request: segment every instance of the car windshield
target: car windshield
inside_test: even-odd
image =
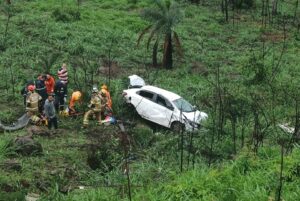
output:
[[[187,101],[185,99],[181,98],[174,100],[173,102],[180,111],[182,108],[182,112],[193,112],[194,110],[193,106]]]

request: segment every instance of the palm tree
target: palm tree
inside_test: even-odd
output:
[[[174,30],[175,26],[181,21],[183,15],[180,9],[177,4],[168,0],[154,0],[155,5],[156,7],[143,10],[141,15],[145,20],[150,22],[151,24],[144,29],[139,36],[137,43],[138,46],[145,33],[149,33],[149,36],[147,44],[147,48],[148,48],[153,38],[155,40],[152,51],[152,56],[153,66],[157,66],[157,61],[158,45],[161,37],[164,37],[163,54],[163,66],[168,69],[172,69],[173,65],[173,59],[172,55],[173,51],[173,40],[180,54],[182,54],[180,41],[178,35]]]

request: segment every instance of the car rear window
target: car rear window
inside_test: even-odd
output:
[[[139,95],[150,100],[152,100],[154,95],[153,93],[146,91],[142,91],[144,90],[137,92]]]

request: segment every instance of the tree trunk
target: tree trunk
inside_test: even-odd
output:
[[[225,19],[227,23],[229,19],[228,12],[228,0],[225,0],[225,6],[224,4],[225,8]]]
[[[245,134],[245,126],[246,128],[245,124],[245,120],[246,122],[245,118],[247,117],[243,116],[242,119],[242,123],[241,138],[241,148],[245,147],[244,146]]]
[[[278,0],[272,0],[272,15],[277,15],[277,9],[278,5],[277,7],[278,4]]]
[[[154,67],[157,67],[158,66],[157,62],[157,58],[158,46],[158,39],[157,39],[153,47],[152,58],[152,62]]]
[[[235,155],[237,153],[236,144],[236,118],[234,117],[232,117],[232,123],[231,121],[232,125],[232,130],[233,144],[233,149]]]
[[[4,39],[4,43],[6,41],[7,33],[8,33],[8,29],[10,21],[11,16],[9,13],[8,15],[5,28]]]
[[[293,22],[294,24],[297,18],[297,12],[299,4],[299,0],[297,0],[296,3],[295,7],[294,16]]]
[[[281,156],[280,169],[280,173],[279,184],[276,194],[276,201],[281,201],[281,197],[283,182],[284,178],[283,177],[284,160],[283,162],[284,158],[284,146],[282,143],[281,148]]]
[[[168,33],[165,38],[164,50],[164,54],[163,65],[166,69],[172,69],[173,65],[172,54],[173,49],[172,44],[172,33]]]
[[[15,96],[15,83],[16,85],[15,80],[15,76],[13,71],[12,64],[9,65],[10,72],[10,76],[12,87],[12,92],[14,98]]]

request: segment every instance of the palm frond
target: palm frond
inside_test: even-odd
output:
[[[148,39],[147,45],[147,49],[148,49],[151,41],[155,34],[157,34],[157,39],[159,35],[159,31],[160,27],[159,25],[156,25],[153,30],[152,30]]]
[[[138,38],[137,42],[137,46],[139,46],[140,41],[145,34],[149,31],[152,26],[153,25],[150,25],[146,27],[141,33]]]
[[[163,14],[160,10],[156,9],[144,9],[141,14],[141,17],[147,21],[152,22],[152,23],[162,19],[165,18]]]
[[[154,1],[156,5],[159,9],[160,10],[164,12],[162,13],[166,13],[167,11],[166,3],[164,1],[160,0],[156,0]]]
[[[184,15],[183,14],[182,9],[180,9],[179,5],[176,3],[172,3],[170,8],[169,11],[169,17],[170,17],[169,21],[171,21],[172,26],[174,26],[179,23],[180,23],[180,22],[182,19]]]

